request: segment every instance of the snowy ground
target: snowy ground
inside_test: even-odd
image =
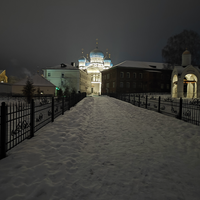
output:
[[[156,112],[136,107],[130,104],[116,99],[103,96],[95,97],[88,97],[80,102],[63,116],[56,118],[55,122],[47,125],[36,133],[35,137],[24,142],[8,152],[8,157],[0,161],[0,199],[19,200],[54,200],[58,199],[65,200],[149,200],[199,200],[200,196],[200,127],[179,120],[174,118],[162,115]]]

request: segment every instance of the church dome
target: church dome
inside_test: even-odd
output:
[[[108,55],[104,58],[104,61],[111,61],[111,60]]]
[[[83,56],[82,56],[77,60],[80,62],[86,62],[86,58]]]
[[[105,58],[104,57],[104,56],[103,52],[96,48],[97,49],[92,50],[90,53],[90,58],[97,57]]]
[[[184,53],[181,55],[186,55],[191,54],[187,49],[183,52]]]

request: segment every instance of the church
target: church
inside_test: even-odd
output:
[[[96,43],[96,48],[90,52],[89,58],[87,53],[87,58],[83,56],[83,52],[82,50],[82,55],[78,60],[78,66],[80,70],[88,71],[86,72],[91,75],[91,93],[95,94],[99,94],[101,93],[101,89],[102,81],[101,83],[102,77],[102,73],[100,73],[104,70],[111,68],[113,65],[110,58],[110,53],[109,55],[107,51],[105,56],[101,50],[98,49],[98,40]]]
[[[182,57],[182,65],[180,66],[175,66],[171,77],[171,92],[172,98],[181,98],[179,97],[188,98],[200,98],[200,71],[199,67],[191,65],[191,54],[187,49],[183,52]]]

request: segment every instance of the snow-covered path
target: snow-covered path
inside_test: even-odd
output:
[[[47,200],[55,199],[70,200],[77,199],[84,200],[133,200],[147,200],[168,199],[199,200],[200,194],[199,188],[200,184],[200,127],[151,111],[136,107],[125,102],[112,98],[103,96],[99,97],[88,97],[80,102],[63,116],[58,117],[54,123],[50,124],[38,131],[35,137],[24,142],[12,150],[8,152],[9,156],[0,161],[0,199],[18,200],[25,199],[32,200],[36,199]]]

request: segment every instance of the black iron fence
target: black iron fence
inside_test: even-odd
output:
[[[54,119],[60,115],[63,115],[65,111],[69,110],[73,106],[80,101],[85,97],[86,97],[86,93],[78,93],[80,94],[75,94],[68,97],[68,98],[64,97],[60,98],[49,97],[45,97],[40,99],[32,100],[31,104],[19,102],[7,104],[3,101],[0,108],[0,150],[0,159],[6,157],[6,152],[14,147],[26,139],[29,139],[33,137],[35,132],[47,124],[54,121]]]
[[[113,93],[115,94],[107,94],[108,96],[116,98],[130,103],[136,106],[147,109],[156,111],[163,114],[170,116],[172,116],[185,121],[199,126],[200,124],[200,100],[198,99],[185,99],[179,98],[163,97],[155,95],[134,94],[119,94]]]

